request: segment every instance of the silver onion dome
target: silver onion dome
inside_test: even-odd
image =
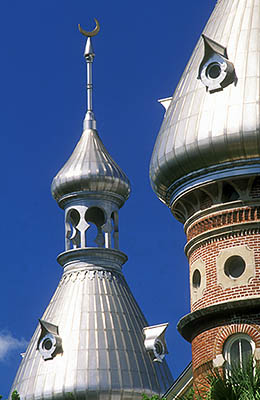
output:
[[[130,183],[127,177],[119,166],[115,162],[110,155],[103,144],[96,130],[88,127],[84,131],[70,158],[54,178],[52,184],[52,192],[53,196],[58,202],[67,195],[84,191],[89,192],[109,192],[120,197],[122,205],[129,196],[130,192]]]
[[[130,193],[130,183],[127,177],[121,169],[115,162],[107,151],[100,138],[96,129],[96,122],[93,111],[92,96],[93,87],[92,80],[92,66],[95,55],[91,40],[91,36],[96,35],[99,30],[99,25],[96,19],[97,26],[96,31],[90,32],[86,32],[79,26],[79,31],[88,37],[85,48],[84,55],[87,65],[87,110],[84,122],[83,133],[70,158],[54,178],[52,184],[52,192],[53,196],[59,203],[62,207],[62,200],[68,196],[74,195],[80,192],[81,196],[84,192],[109,193],[116,196],[120,207],[124,204]]]
[[[232,176],[239,176],[260,172],[260,122],[259,118],[260,110],[259,103],[260,55],[259,38],[260,30],[259,1],[231,0],[219,0],[204,30],[204,37],[199,40],[172,98],[171,102],[166,112],[154,149],[150,165],[150,177],[153,189],[161,200],[169,206],[177,196],[195,185]]]

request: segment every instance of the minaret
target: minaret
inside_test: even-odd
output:
[[[94,55],[91,39],[99,30],[98,21],[93,32],[86,32],[79,26],[80,30],[87,38],[84,56],[87,63],[87,111],[84,121],[83,133],[71,156],[52,181],[52,193],[59,205],[65,212],[65,251],[57,257],[64,271],[60,283],[33,336],[19,368],[11,391],[17,390],[22,399],[57,399],[70,398],[103,399],[133,399],[140,400],[142,393],[163,393],[172,381],[171,375],[166,363],[158,353],[157,359],[161,362],[154,362],[150,351],[146,351],[143,331],[147,323],[124,278],[121,267],[127,260],[127,256],[119,250],[119,233],[118,226],[119,210],[130,195],[130,184],[128,178],[108,153],[97,133],[92,104],[92,67]],[[154,353],[161,350],[157,345]]]
[[[189,261],[190,273],[191,313],[183,317],[178,324],[179,331],[192,345],[193,372],[195,379],[212,367],[229,368],[232,362],[242,363],[251,354],[256,360],[260,360],[260,118],[259,94],[260,88],[260,16],[259,1],[239,0],[219,0],[192,55],[169,104],[154,148],[150,166],[150,175],[153,188],[158,197],[170,208],[175,218],[183,224],[187,239],[185,251]]]

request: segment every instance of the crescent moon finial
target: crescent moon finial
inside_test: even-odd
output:
[[[100,25],[97,19],[95,17],[94,19],[96,24],[96,28],[95,26],[94,30],[90,31],[91,32],[85,31],[83,28],[82,29],[80,24],[78,24],[78,26],[80,33],[82,33],[84,36],[89,37],[93,37],[97,35],[100,30]]]

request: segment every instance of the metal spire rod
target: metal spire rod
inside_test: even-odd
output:
[[[93,111],[93,103],[92,99],[93,91],[92,70],[92,66],[94,59],[95,55],[91,41],[91,37],[96,36],[100,29],[100,26],[96,18],[95,20],[96,24],[95,30],[88,32],[81,28],[80,23],[78,26],[80,31],[83,35],[87,37],[86,48],[85,46],[84,56],[86,60],[87,66],[87,82],[86,86],[87,94],[87,110],[86,115],[84,121],[84,129],[96,129],[96,122]]]
[[[92,66],[94,59],[95,55],[93,49],[91,41],[91,40],[90,36],[87,40],[85,51],[84,55],[87,63],[87,83],[86,87],[87,91],[87,111],[93,112],[93,104],[92,100],[93,90],[92,71]]]

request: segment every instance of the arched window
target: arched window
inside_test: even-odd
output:
[[[255,348],[255,343],[249,335],[240,333],[242,334],[236,334],[231,336],[227,341],[224,348],[224,356],[226,363],[226,369],[229,370],[232,365],[242,367],[252,356],[254,352]]]
[[[80,219],[80,214],[78,210],[71,208],[66,215],[65,223],[66,235],[65,237],[66,241],[66,250],[68,250],[72,248],[79,248],[81,244],[80,241],[80,232],[78,228],[78,226]]]
[[[86,222],[90,225],[90,229],[87,230],[86,233],[87,238],[86,239],[87,247],[94,247],[98,244],[98,247],[103,247],[105,243],[103,229],[102,231],[102,226],[104,225],[106,221],[106,217],[104,212],[101,208],[93,206],[93,207],[88,208],[85,214],[85,218]]]

